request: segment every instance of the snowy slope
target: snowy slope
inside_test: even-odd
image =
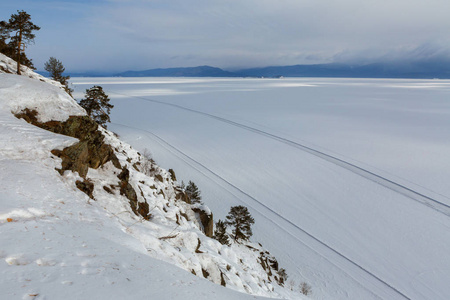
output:
[[[222,277],[228,287],[237,291],[268,297],[301,298],[298,294],[278,286],[274,281],[275,274],[268,276],[258,259],[265,250],[256,244],[224,246],[204,235],[191,205],[175,199],[177,186],[168,172],[152,164],[152,177],[139,171],[137,166],[145,164],[144,158],[129,146],[116,138],[111,132],[102,130],[106,143],[113,147],[121,166],[129,170],[129,182],[138,192],[139,202],[145,201],[151,206],[149,222],[133,213],[127,199],[113,188],[119,183],[117,175],[122,171],[109,162],[97,169],[89,169],[85,179],[94,184],[93,200],[76,188],[75,182],[82,179],[77,172],[65,171],[62,177],[54,168],[61,168],[61,159],[51,154],[54,149],[61,150],[78,142],[78,140],[46,131],[14,117],[13,113],[21,112],[24,108],[37,110],[39,123],[51,120],[64,121],[70,116],[81,116],[86,113],[59,86],[24,76],[0,74],[0,163],[1,167],[0,216],[0,266],[2,295],[9,299],[87,298],[136,299],[150,296],[159,299],[231,299],[249,299],[250,296],[227,289],[199,278],[203,277],[220,284]]]
[[[449,299],[450,259],[447,253],[450,246],[449,190],[448,179],[450,162],[448,137],[450,133],[450,81],[400,80],[307,79],[272,80],[240,79],[80,78],[75,81],[78,92],[92,84],[101,84],[113,99],[112,129],[138,149],[151,148],[156,160],[164,166],[176,168],[179,179],[192,179],[199,185],[208,204],[221,219],[232,205],[243,204],[250,207],[255,219],[255,237],[271,250],[297,282],[305,280],[313,285],[313,299]],[[303,145],[315,151],[306,151]],[[161,126],[163,120],[171,121]]]
[[[16,74],[17,72],[17,63],[12,59],[8,57],[1,53],[0,54],[0,73]],[[30,78],[45,82],[58,87],[63,88],[63,87],[60,83],[47,78],[22,65],[21,68],[21,76]]]
[[[1,133],[2,145],[8,144],[8,149],[2,148],[0,156],[1,175],[0,209],[0,259],[0,298],[5,299],[141,299],[149,297],[156,299],[184,299],[188,298],[203,299],[250,299],[250,297],[219,286],[180,270],[172,265],[153,258],[149,257],[139,241],[124,232],[122,224],[111,214],[95,203],[87,204],[86,195],[75,189],[71,190],[66,182],[69,178],[62,179],[53,169],[59,165],[59,161],[49,157],[48,153],[54,147],[59,147],[72,143],[72,139],[56,136],[34,127],[21,120],[15,120],[1,113]]]

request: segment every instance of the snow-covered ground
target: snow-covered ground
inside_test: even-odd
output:
[[[67,185],[54,170],[58,163],[48,157],[48,152],[42,150],[67,143],[70,139],[62,137],[58,138],[38,128],[34,129],[22,120],[12,123],[8,119],[8,126],[4,125],[3,114],[0,129],[2,146],[5,142],[17,152],[14,156],[2,150],[0,157],[1,206],[0,221],[1,242],[0,251],[0,299],[180,299],[256,299],[220,286],[181,270],[173,265],[148,256],[140,241],[121,230],[123,223],[94,203],[88,205],[85,194],[75,190],[71,193],[67,193]],[[39,152],[33,151],[39,145]],[[20,140],[20,144],[10,142]]]
[[[254,240],[260,241],[276,256],[296,283],[306,281],[312,285],[314,299],[448,299],[450,295],[450,186],[448,182],[450,166],[450,81],[438,80],[299,79],[120,78],[73,78],[76,98],[80,99],[85,89],[95,85],[102,85],[114,103],[109,128],[139,150],[148,148],[157,162],[164,167],[176,169],[178,179],[195,181],[202,191],[206,204],[214,211],[216,219],[224,217],[232,205],[243,204],[249,207],[255,219]]]
[[[52,154],[51,150],[64,148],[77,143],[77,139],[48,132],[13,116],[25,108],[37,111],[38,121],[45,122],[51,120],[64,121],[70,116],[80,116],[86,113],[61,87],[26,69],[23,76],[2,73],[6,70],[14,72],[13,66],[4,56],[0,56],[0,184],[0,299],[213,299],[260,299],[237,291],[263,296],[304,299],[299,294],[282,288],[275,283],[273,275],[267,275],[258,258],[265,250],[256,244],[225,246],[203,234],[191,205],[175,199],[176,183],[168,172],[152,164],[152,175],[145,174],[137,167],[147,162],[136,151],[107,131],[102,130],[106,143],[114,149],[120,169],[110,161],[96,169],[90,168],[85,179],[69,170],[61,174],[55,169],[61,167],[61,159]],[[135,189],[139,189],[138,201],[152,205],[148,221],[134,214],[127,199],[116,190],[121,183],[117,175],[128,169],[126,183]],[[84,179],[93,184],[93,200],[76,188],[75,181]],[[220,284],[215,284],[195,276],[191,272],[215,282]],[[221,279],[230,289],[222,288]]]

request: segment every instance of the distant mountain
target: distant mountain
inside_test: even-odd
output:
[[[329,64],[302,65],[284,66],[274,66],[259,68],[242,69],[232,72],[226,71],[216,67],[204,66],[184,68],[153,69],[142,71],[129,71],[113,75],[115,76],[132,77],[237,77],[268,77],[272,78],[277,77],[339,77],[362,78],[450,78],[450,62],[434,61],[423,61],[419,62],[385,63],[377,63],[362,65],[340,64],[335,63]]]
[[[114,76],[129,77],[235,77],[240,75],[231,72],[225,71],[219,68],[208,66],[199,66],[197,67],[175,68],[160,69],[162,68],[139,71],[128,71],[117,74]]]
[[[392,63],[377,63],[361,65],[343,64],[334,63],[328,64],[301,65],[283,66],[273,66],[258,68],[241,69],[231,72],[216,67],[206,66],[171,68],[162,68],[137,71],[129,71],[118,73],[95,71],[79,73],[66,72],[72,77],[179,77],[267,77],[271,78],[284,77],[337,77],[360,78],[420,78],[429,79],[433,78],[450,79],[450,61],[433,61],[400,62]],[[48,77],[48,72],[37,72],[40,74]]]
[[[114,73],[110,72],[92,71],[89,71],[85,72],[66,72],[62,75],[68,75],[72,77],[110,77],[115,76]],[[35,72],[45,77],[50,77],[50,76],[49,72],[45,71],[37,71]]]
[[[253,77],[321,77],[340,77],[351,72],[352,67],[347,65],[333,64],[317,64],[315,65],[304,65],[282,66],[274,66],[259,68],[242,69],[237,72],[246,76]]]
[[[261,68],[245,69],[237,71],[237,73],[252,77],[340,77],[363,78],[450,78],[450,62],[439,62],[415,62],[393,63],[378,63],[363,65],[333,64],[302,65],[286,66],[276,66]]]

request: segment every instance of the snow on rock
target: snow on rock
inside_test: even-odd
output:
[[[63,86],[58,82],[47,78],[41,75],[34,72],[34,71],[27,67],[23,65],[21,65],[21,75],[22,77],[26,77],[49,83],[62,89],[63,89]],[[8,57],[1,53],[0,54],[0,74],[3,73],[16,74],[17,72],[17,62],[12,59]]]
[[[60,87],[27,70],[22,77],[5,73],[13,69],[13,64],[2,56],[0,66],[0,104],[0,183],[0,258],[0,290],[9,299],[41,297],[78,299],[91,298],[131,299],[149,297],[161,299],[250,299],[247,295],[234,292],[230,289],[258,296],[287,298],[302,298],[277,284],[277,267],[269,267],[267,263],[268,252],[259,245],[247,243],[224,246],[204,234],[202,221],[194,210],[211,213],[206,206],[196,207],[179,199],[182,192],[170,173],[144,157],[110,132],[99,127],[105,143],[113,149],[117,161],[109,160],[89,169],[83,176],[75,172],[62,170],[60,175],[55,169],[61,168],[61,159],[51,153],[53,149],[64,149],[79,142],[74,138],[53,133],[27,123],[13,115],[25,109],[36,110],[38,122],[65,121],[71,116],[82,116],[86,113]],[[92,199],[79,189],[79,181],[92,186]],[[203,277],[219,285],[213,285],[198,277]],[[187,271],[180,273],[178,267]],[[230,288],[222,289],[220,284]]]
[[[86,114],[85,110],[80,107],[73,98],[63,91],[60,87],[43,83],[32,78],[28,78],[17,75],[5,74],[0,74],[0,87],[2,100],[0,104],[3,110],[8,110],[13,113],[17,113],[26,108],[38,111],[38,121],[45,122],[52,120],[59,121],[64,121],[71,115],[81,116]]]
[[[89,169],[86,179],[95,184],[93,195],[99,204],[107,208],[123,225],[123,230],[140,241],[150,256],[172,263],[198,276],[206,278],[214,282],[245,293],[269,297],[293,297],[286,290],[277,284],[278,277],[277,272],[278,268],[264,267],[260,260],[261,253],[267,253],[261,246],[251,243],[234,244],[230,247],[224,246],[217,241],[205,236],[201,222],[198,217],[196,210],[202,210],[206,213],[212,213],[205,205],[191,204],[178,200],[177,183],[173,181],[170,173],[153,163],[148,161],[135,150],[119,140],[110,132],[104,131],[106,140],[116,151],[116,155],[122,167],[129,170],[129,183],[136,190],[139,202],[147,202],[149,207],[149,222],[133,214],[124,195],[120,195],[118,187],[119,182],[117,176],[120,171],[111,162],[98,169]],[[143,173],[147,164],[152,164],[147,170],[148,174]]]

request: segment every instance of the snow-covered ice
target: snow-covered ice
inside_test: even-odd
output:
[[[254,240],[261,241],[279,260],[294,280],[311,283],[315,299],[448,299],[450,295],[450,229],[450,186],[448,182],[450,166],[450,80],[332,79],[252,79],[154,78],[74,78],[75,97],[81,98],[84,90],[95,84],[102,85],[111,98],[114,105],[109,128],[139,150],[148,148],[157,162],[164,167],[176,169],[179,180],[194,180],[201,189],[206,203],[218,218],[223,219],[231,205],[245,204],[256,219]],[[332,161],[301,148],[298,144],[336,158]],[[371,178],[367,173],[373,173],[382,179]],[[423,196],[411,196],[407,189]],[[350,164],[364,170],[351,169]]]

